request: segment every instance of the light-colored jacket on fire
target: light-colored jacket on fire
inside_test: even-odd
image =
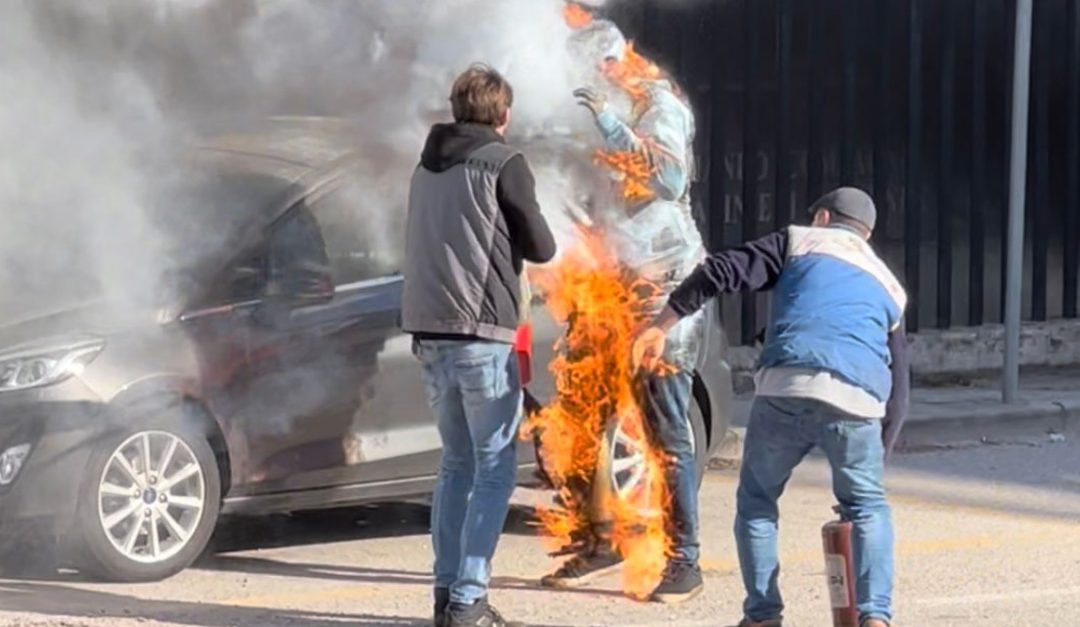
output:
[[[597,116],[596,122],[609,150],[641,152],[654,170],[650,185],[655,198],[640,205],[629,207],[607,226],[621,261],[660,289],[660,294],[651,304],[651,312],[659,313],[671,292],[692,272],[705,256],[702,238],[692,215],[689,189],[694,174],[693,141],[695,130],[694,116],[688,104],[677,95],[668,81],[661,80],[648,83],[648,101],[629,123],[620,120],[608,107]],[[704,324],[703,312],[681,320],[669,333],[665,359],[676,366],[690,368],[696,363]]]

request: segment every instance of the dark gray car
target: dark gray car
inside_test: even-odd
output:
[[[431,493],[441,446],[408,338],[398,327],[402,279],[397,271],[402,215],[371,212],[362,204],[371,198],[371,162],[340,127],[282,122],[254,133],[221,136],[193,151],[208,200],[229,205],[198,208],[173,221],[179,244],[190,246],[183,233],[199,235],[198,262],[175,270],[165,304],[155,309],[97,301],[62,306],[0,327],[0,537],[21,542],[23,525],[61,540],[87,571],[110,580],[129,581],[164,578],[187,567],[203,550],[220,515],[314,510]],[[700,469],[727,429],[731,387],[720,326],[711,324],[695,384],[694,429]],[[534,312],[538,364],[530,393],[541,403],[554,392],[545,368],[561,330],[539,305]],[[635,476],[628,462],[636,447],[615,429],[610,444],[613,487]],[[522,447],[523,471],[534,463],[532,447]]]

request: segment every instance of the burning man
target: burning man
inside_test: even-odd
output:
[[[432,509],[432,531],[435,556],[435,624],[439,627],[498,627],[508,625],[487,601],[492,559],[506,516],[517,470],[516,440],[522,413],[522,388],[514,337],[528,303],[522,299],[521,280],[523,261],[548,262],[556,252],[555,241],[536,200],[534,178],[522,154],[504,142],[513,96],[511,86],[493,69],[477,64],[455,81],[450,98],[455,123],[433,126],[410,186],[406,235],[402,328],[414,336],[414,352],[423,365],[423,376],[443,444],[441,468]]]
[[[646,367],[662,356],[668,330],[718,294],[764,290],[773,291],[771,317],[756,379],[756,395],[747,432],[737,499],[735,533],[746,592],[742,627],[776,627],[781,624],[783,604],[778,586],[777,502],[793,469],[815,446],[822,448],[832,467],[834,493],[840,505],[842,518],[852,523],[857,605],[861,627],[887,627],[891,618],[891,595],[893,583],[893,527],[883,485],[884,460],[896,439],[906,413],[909,381],[903,323],[906,295],[900,284],[868,243],[876,222],[876,209],[869,195],[854,188],[839,188],[812,204],[813,226],[789,228],[731,250],[710,255],[672,294],[667,307],[635,343],[634,358]]]
[[[695,118],[677,86],[649,62],[635,54],[613,22],[597,20],[575,34],[573,44],[597,65],[609,83],[606,87],[577,89],[574,96],[592,113],[605,145],[603,154],[640,159],[648,168],[639,187],[629,187],[623,178],[623,206],[602,227],[609,242],[615,248],[619,262],[656,286],[657,295],[649,305],[649,313],[659,313],[670,293],[704,257],[704,247],[690,210],[689,191],[693,168],[692,145]],[[693,371],[703,326],[701,314],[689,316],[668,330],[664,360],[676,370],[665,375],[643,375],[640,382],[640,401],[655,440],[670,459],[669,490],[672,497],[672,543],[666,570],[650,598],[659,602],[676,603],[692,598],[704,589],[699,566],[698,519],[698,486],[689,413]],[[622,558],[612,547],[604,520],[592,520],[592,537],[580,543],[578,553],[541,581],[546,586],[565,588],[579,586],[618,568]],[[612,87],[620,89],[630,96],[633,106],[629,121],[619,119],[601,89]],[[642,74],[626,66],[633,62],[641,62]]]

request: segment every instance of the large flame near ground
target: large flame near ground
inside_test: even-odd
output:
[[[611,544],[624,557],[623,588],[628,595],[643,599],[654,589],[665,567],[670,544],[667,528],[669,497],[666,481],[667,459],[658,449],[650,444],[649,429],[636,395],[635,372],[630,359],[634,336],[649,316],[648,304],[658,291],[650,284],[634,278],[616,260],[599,233],[588,230],[555,265],[531,277],[546,298],[546,305],[557,321],[566,324],[569,330],[556,347],[558,355],[550,366],[557,386],[557,400],[530,417],[523,434],[538,434],[543,465],[558,490],[562,507],[539,510],[540,525],[552,551],[562,550],[573,545],[598,517],[611,524]],[[641,443],[642,464],[637,467],[637,480],[621,493],[614,488],[604,459],[605,439],[616,422],[630,439]]]

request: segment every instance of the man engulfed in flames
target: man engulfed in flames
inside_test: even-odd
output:
[[[637,53],[611,21],[596,20],[578,4],[567,4],[566,20],[575,30],[571,44],[591,63],[595,63],[616,95],[626,95],[632,106],[626,121],[620,119],[599,87],[583,87],[574,94],[592,113],[605,145],[595,155],[596,166],[607,169],[618,192],[618,210],[598,214],[598,225],[589,229],[555,267],[535,278],[555,318],[569,326],[553,368],[558,390],[557,402],[531,417],[528,432],[538,434],[544,466],[559,490],[560,509],[540,512],[543,529],[561,551],[574,554],[542,583],[553,587],[574,588],[623,565],[625,591],[635,597],[677,603],[702,591],[697,534],[697,479],[692,428],[689,418],[693,370],[703,327],[701,314],[687,318],[669,332],[662,367],[643,373],[632,360],[631,349],[639,328],[662,309],[670,293],[704,257],[703,243],[690,212],[689,187],[692,174],[693,114],[677,86],[650,61]],[[627,448],[626,467],[607,468],[612,439]],[[613,489],[603,486],[621,473],[628,476]]]

